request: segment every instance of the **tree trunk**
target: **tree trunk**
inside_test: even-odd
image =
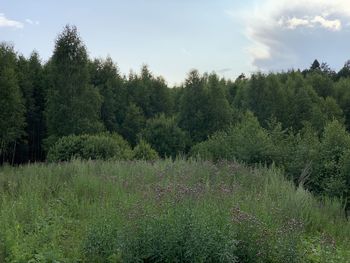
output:
[[[14,163],[15,156],[16,150],[17,141],[15,139],[14,145],[12,157],[12,160],[11,165],[15,164]]]

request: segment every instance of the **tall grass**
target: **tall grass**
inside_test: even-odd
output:
[[[213,164],[209,162],[177,160],[165,160],[152,163],[142,162],[121,162],[77,161],[59,164],[36,164],[14,168],[5,166],[0,168],[0,262],[350,262],[350,223],[345,220],[338,201],[327,199],[320,202],[301,187],[295,188],[293,184],[285,179],[278,169],[261,167],[250,169],[236,163],[223,163]]]

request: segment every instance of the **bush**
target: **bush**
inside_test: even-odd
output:
[[[325,194],[331,197],[335,197],[340,198],[345,201],[344,205],[349,209],[349,177],[350,137],[345,128],[339,121],[335,120],[326,124],[323,134],[320,139],[317,133],[310,124],[306,123],[303,129],[295,135],[289,130],[283,130],[281,124],[276,122],[270,122],[268,130],[263,129],[259,124],[257,120],[252,114],[248,113],[242,121],[236,126],[231,126],[226,132],[217,132],[206,141],[195,145],[191,150],[191,155],[195,157],[199,157],[206,160],[238,160],[249,164],[264,163],[269,164],[274,163],[279,167],[284,169],[287,176],[294,180],[297,185],[302,184],[309,190],[320,195]]]
[[[239,160],[249,164],[254,163],[270,163],[271,161],[272,142],[269,137],[267,131],[261,127],[256,117],[254,117],[252,113],[247,113],[241,122],[234,126],[229,127],[227,131],[215,133],[209,140],[198,144],[193,147],[191,151],[191,156],[198,156],[205,159],[220,160],[220,159],[233,160]]]
[[[159,158],[158,154],[149,144],[142,140],[141,140],[139,144],[134,148],[133,153],[133,159],[140,160],[145,160],[149,161],[158,159]]]
[[[74,158],[88,159],[99,160],[109,160],[114,159],[119,160],[130,159],[132,155],[131,149],[127,142],[119,135],[115,134],[102,133],[97,135],[72,135],[60,138],[50,149],[48,155],[47,160],[50,162],[64,161],[68,161]]]
[[[280,148],[280,156],[284,154],[286,157],[284,161],[280,162],[276,161],[276,165],[277,164],[285,169],[287,175],[297,184],[304,184],[309,180],[313,170],[313,167],[318,157],[319,153],[320,141],[316,131],[309,125],[306,125],[297,135],[289,134],[287,137],[287,141],[289,141],[289,147],[280,143],[284,146]]]
[[[350,136],[346,131],[344,126],[335,120],[326,125],[321,141],[319,153],[316,161],[314,165],[314,170],[310,182],[313,192],[320,193],[326,192],[330,196],[343,197],[345,183],[342,177],[342,165],[345,164],[343,156],[350,150]]]
[[[148,121],[145,129],[141,132],[141,137],[151,144],[152,147],[158,152],[161,157],[172,157],[174,158],[177,154],[185,152],[189,139],[185,131],[179,128],[174,117],[167,118],[164,114]]]

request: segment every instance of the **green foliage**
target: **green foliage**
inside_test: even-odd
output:
[[[349,201],[347,171],[348,134],[343,125],[349,130],[350,122],[349,61],[337,74],[325,63],[314,62],[308,70],[266,74],[254,73],[248,79],[243,73],[234,81],[221,78],[215,74],[201,74],[195,70],[191,71],[183,85],[170,89],[162,77],[154,75],[147,66],[143,66],[140,73],[121,76],[116,65],[111,58],[90,60],[85,46],[74,26],[66,26],[56,41],[53,55],[46,63],[42,64],[36,51],[28,58],[16,54],[11,45],[0,44],[0,162],[23,163],[45,160],[45,152],[63,136],[73,136],[60,142],[61,147],[57,154],[52,149],[49,157],[58,160],[68,160],[72,157],[99,159],[109,159],[117,153],[116,159],[131,158],[130,148],[127,155],[119,152],[121,138],[115,140],[108,135],[88,136],[105,130],[120,133],[134,148],[140,139],[147,141],[159,154],[162,158],[188,154],[189,149],[193,146],[191,154],[205,159],[216,160],[224,159],[231,160],[235,159],[251,164],[277,164],[296,185],[300,184],[318,194],[341,198],[346,206]],[[143,159],[151,152],[146,144],[142,143],[136,148]],[[256,117],[243,114],[248,111]]]
[[[7,166],[0,167],[0,262],[207,262],[336,262],[345,263],[349,262],[350,226],[342,215],[340,202],[326,199],[321,203],[301,187],[297,188],[276,169],[250,169],[235,163],[220,163],[215,165],[207,162],[161,160],[150,163],[132,161],[122,162],[80,161],[76,160],[70,163],[29,165],[15,168]]]
[[[225,93],[225,81],[220,81],[216,74],[207,75],[207,73],[202,76],[196,70],[190,72],[186,82],[183,94],[180,102],[179,123],[181,128],[189,132],[189,134],[193,142],[199,142],[204,140],[216,131],[227,127],[234,119],[233,110],[230,106]]]
[[[93,62],[89,64],[91,83],[98,89],[100,94],[102,97],[101,114],[101,118],[107,130],[111,132],[116,132],[120,129],[120,125],[123,119],[122,116],[125,112],[127,104],[124,84],[119,74],[117,67],[109,56],[106,60],[101,60],[95,59]]]
[[[162,114],[152,119],[148,120],[145,128],[140,135],[143,139],[150,143],[155,150],[159,153],[161,157],[171,157],[175,158],[178,153],[184,153],[188,144],[189,139],[186,133],[180,128],[178,126],[174,117],[167,117],[163,114]]]
[[[343,111],[345,116],[345,122],[348,129],[350,128],[350,81],[347,77],[347,79],[341,79],[336,83],[335,84],[334,91],[335,95],[334,95],[337,102]]]
[[[320,153],[320,141],[316,131],[309,125],[308,125],[303,128],[303,130],[295,136],[289,135],[290,146],[286,152],[287,156],[286,161],[282,164],[290,178],[294,180],[297,185],[308,183],[313,175],[314,166],[317,162],[317,159]],[[284,151],[281,148],[279,152]]]
[[[103,259],[108,259],[121,260],[119,262],[136,262],[140,261],[161,262],[238,262],[236,255],[236,243],[233,230],[228,223],[224,224],[220,221],[221,217],[215,214],[209,212],[205,214],[201,211],[195,211],[188,207],[179,205],[177,208],[170,208],[162,215],[155,217],[137,219],[132,224],[128,224],[122,228],[117,226],[113,221],[109,220],[109,222],[104,221],[90,230],[85,241],[84,253],[89,262],[103,262]],[[210,214],[212,216],[210,221],[209,219]]]
[[[192,148],[191,153],[192,156],[198,156],[205,159],[219,160],[223,159],[230,160],[239,160],[248,163],[271,163],[271,155],[272,143],[266,130],[261,127],[257,119],[252,115],[254,114],[248,112],[244,117],[242,121],[234,126],[229,127],[226,132],[219,132],[215,134],[206,141],[198,144]]]
[[[140,107],[139,107],[135,104],[133,103],[129,105],[128,106],[126,110],[125,118],[122,124],[121,133],[126,140],[133,146],[137,145],[136,144],[138,139],[138,135],[142,130],[145,126],[145,121],[146,123],[145,117]]]
[[[143,64],[140,75],[132,73],[130,75],[128,81],[126,85],[128,92],[128,97],[129,103],[133,103],[141,109],[144,114],[146,118],[151,118],[161,113],[168,114],[171,110],[172,105],[170,95],[170,90],[168,89],[164,79],[161,77],[154,77],[147,66]]]
[[[308,74],[306,80],[308,84],[310,84],[317,93],[321,97],[325,98],[332,95],[333,86],[333,82],[331,78],[326,74],[322,74],[324,73],[320,71],[313,71],[312,73]]]
[[[28,60],[22,56],[20,56],[17,63],[18,82],[24,98],[26,111],[26,126],[24,139],[18,146],[18,153],[17,162],[25,162],[26,160],[35,161],[39,161],[45,159],[43,148],[43,141],[46,135],[46,128],[44,114],[46,93],[44,79],[44,73],[38,53],[33,52]]]
[[[206,108],[207,102],[206,89],[205,91],[204,79],[200,76],[199,72],[194,70],[190,72],[186,81],[185,86],[181,100],[180,104],[179,123],[179,127],[189,132],[189,134],[193,142],[197,143],[203,140],[205,140],[208,135],[206,132],[207,126],[206,116],[207,112]]]
[[[49,136],[48,143],[50,143],[59,137],[74,134],[78,135],[98,132],[102,130],[103,126],[99,118],[102,99],[97,90],[89,84],[88,58],[86,49],[78,34],[76,27],[66,26],[63,32],[59,35],[57,39],[53,56],[49,63],[51,84],[48,91],[46,110],[48,133]]]
[[[286,175],[292,179],[298,185],[303,185],[311,191],[320,195],[326,194],[327,196],[340,198],[345,206],[345,210],[349,209],[349,190],[348,159],[350,148],[350,136],[346,131],[343,125],[336,120],[327,124],[321,138],[319,138],[317,132],[313,129],[311,125],[306,125],[303,130],[296,134],[291,133],[287,130],[283,130],[281,124],[271,120],[267,131],[260,127],[256,119],[251,114],[247,114],[241,123],[229,129],[225,132],[219,132],[207,140],[194,146],[191,151],[191,156],[197,156],[207,160],[239,160],[249,164],[268,164],[273,162],[286,171]]]
[[[133,149],[133,159],[140,160],[154,161],[155,160],[159,158],[158,153],[147,143],[143,140],[141,140],[137,146]]]
[[[207,134],[210,135],[217,131],[225,128],[234,121],[234,114],[233,110],[230,106],[227,98],[225,92],[225,86],[226,84],[224,80],[220,81],[218,76],[216,74],[212,74],[208,76],[207,84],[206,82],[208,93],[207,112],[206,116],[207,120],[207,128],[208,126]]]
[[[277,120],[282,121],[285,117],[285,112],[287,101],[287,93],[284,91],[280,81],[277,75],[272,74],[265,76],[261,74],[256,74],[258,75],[253,75],[245,91],[245,99],[249,109],[255,114],[262,125],[265,125],[267,120],[271,117],[277,118]]]
[[[334,121],[327,124],[321,140],[320,150],[317,162],[315,162],[314,174],[311,181],[312,189],[319,193],[326,192],[330,196],[346,197],[344,196],[348,190],[342,170],[344,171],[342,165],[347,165],[344,161],[344,157],[350,149],[350,136],[342,125],[338,121]]]
[[[104,134],[90,135],[72,135],[60,138],[51,148],[48,154],[47,160],[51,162],[68,161],[74,158],[88,159],[99,160],[119,160],[130,159],[132,155],[130,147],[126,141],[120,136],[116,134],[112,134],[102,133]]]
[[[0,44],[0,156],[4,161],[6,152],[8,150],[9,144],[14,143],[24,134],[25,120],[24,113],[25,115],[25,108],[23,102],[22,94],[19,87],[16,72],[16,55],[13,49],[13,47],[3,43],[4,44]]]

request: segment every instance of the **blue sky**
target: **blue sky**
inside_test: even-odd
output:
[[[327,62],[335,69],[339,69],[350,56],[350,2],[346,0],[248,0],[244,1],[228,0],[133,0],[98,1],[66,0],[58,1],[30,0],[0,0],[0,41],[9,41],[15,45],[15,49],[27,56],[34,49],[38,51],[44,61],[51,57],[56,36],[67,23],[77,25],[91,57],[102,57],[111,56],[118,65],[121,72],[127,74],[131,68],[137,72],[145,62],[155,74],[163,76],[170,85],[182,82],[190,69],[195,68],[201,71],[214,71],[225,77],[236,78],[241,72],[250,73],[258,70],[265,71],[274,71],[308,67],[315,58]]]

